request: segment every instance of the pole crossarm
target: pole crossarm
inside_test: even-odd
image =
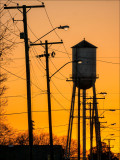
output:
[[[95,99],[91,97],[92,98],[84,98],[87,99]],[[98,99],[106,99],[104,98],[95,98]]]
[[[31,43],[30,46],[39,45],[45,45],[46,43]],[[62,41],[60,42],[51,42],[47,43],[48,44],[60,44],[64,42]]]
[[[116,140],[114,139],[108,138],[110,139],[102,139],[105,140]]]
[[[30,8],[28,9],[32,8],[36,8],[45,7],[45,5],[43,4],[41,5],[29,6],[24,5],[23,6],[12,6],[9,7],[5,6],[4,9],[17,9],[24,8],[22,7],[25,6],[25,8]]]

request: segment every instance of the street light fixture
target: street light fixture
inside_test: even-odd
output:
[[[107,96],[107,92],[101,92],[97,94],[101,94],[105,96],[106,94]]]
[[[62,26],[60,25],[59,27],[55,27],[59,29],[64,29],[66,32],[69,28],[69,26],[68,25]]]
[[[37,39],[37,40],[30,44],[34,44],[35,43],[47,35],[53,31],[57,29],[63,29],[67,31],[69,27],[68,25],[63,26],[59,25],[61,26],[57,27],[54,28],[50,31],[41,37]]]
[[[103,113],[102,112],[100,116],[105,113],[106,111],[110,111],[113,112],[117,110],[114,109],[105,109],[103,112]]]
[[[113,123],[107,126],[104,126],[101,128],[105,128],[103,129],[108,128],[110,127],[108,126],[113,126],[117,124],[115,123]]]
[[[116,125],[116,123],[112,123],[114,124],[110,124],[112,125]]]

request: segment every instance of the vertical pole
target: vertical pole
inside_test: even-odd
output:
[[[51,153],[50,157],[51,155],[51,160],[55,159],[54,158],[53,152],[54,154],[53,149],[53,144],[52,129],[52,125],[51,110],[51,106],[50,91],[50,86],[49,71],[49,60],[48,47],[48,43],[46,39],[45,43],[46,57],[46,70],[47,84],[47,89],[48,103],[48,111],[49,125],[49,130],[50,142],[50,146],[51,152],[49,153]]]
[[[109,149],[109,160],[111,160],[110,151],[110,139],[108,139],[108,143]]]
[[[29,138],[30,154],[30,160],[32,160],[32,155],[33,141],[33,137],[32,126],[32,122],[31,107],[31,94],[30,79],[30,73],[29,58],[29,51],[28,40],[27,25],[26,9],[26,7],[24,4],[23,9],[23,16],[24,32],[24,36],[25,46],[25,50],[26,66],[26,73],[27,89],[27,98],[28,114],[28,122]]]
[[[86,160],[86,90],[83,90],[83,160]]]
[[[75,86],[73,94],[72,107],[71,117],[70,130],[69,143],[69,154],[68,154],[70,158],[70,152],[71,144],[72,130],[73,122],[74,114],[74,110],[75,98],[76,88]]]
[[[93,159],[92,154],[93,141],[92,140],[92,131],[93,133],[92,128],[92,120],[91,107],[91,101],[90,104],[90,160],[92,160]]]
[[[97,102],[96,98],[96,94],[95,83],[93,86],[93,105],[95,113],[95,125],[96,139],[97,150],[98,160],[101,160],[101,156],[102,150],[101,141],[100,128],[100,124],[98,116]]]
[[[70,155],[70,149],[71,143],[72,129],[73,120],[74,110],[74,105],[75,99],[76,87],[74,82],[73,87],[72,97],[71,104],[70,115],[69,120],[68,131],[67,138],[66,151],[66,157],[67,159]]]
[[[80,88],[78,86],[78,160],[80,160]]]

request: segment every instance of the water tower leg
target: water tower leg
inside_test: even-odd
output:
[[[73,122],[74,108],[75,97],[76,87],[75,82],[73,85],[73,89],[71,103],[70,115],[69,120],[68,131],[67,138],[66,151],[66,157],[67,159],[70,155],[70,147],[71,143],[72,129]]]
[[[90,105],[90,113],[91,111],[90,115],[91,113],[90,118],[90,160],[93,160],[93,154],[92,150],[93,146],[93,131],[94,117],[94,108],[91,108],[91,103]]]
[[[86,160],[86,90],[83,90],[83,160]]]
[[[78,160],[80,160],[80,88],[78,86]]]

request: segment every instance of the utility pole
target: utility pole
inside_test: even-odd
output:
[[[83,90],[83,160],[86,160],[86,90]]]
[[[80,87],[78,87],[78,160],[80,160]],[[80,82],[79,83],[80,85]]]
[[[54,157],[53,150],[53,144],[52,129],[52,125],[51,110],[51,103],[50,90],[50,86],[49,71],[49,60],[48,47],[48,43],[49,42],[45,41],[45,45],[46,55],[45,54],[46,60],[46,71],[47,85],[47,89],[48,103],[48,110],[49,124],[49,128],[50,138],[51,152],[52,152],[51,156],[52,154],[51,159],[53,160],[53,155]]]
[[[94,115],[95,121],[95,125],[96,139],[97,150],[98,160],[101,160],[101,151],[102,153],[101,141],[100,126],[100,124],[98,114],[97,103],[96,92],[95,85],[93,85],[93,110],[95,113],[95,117]]]
[[[29,51],[28,38],[27,23],[27,17],[26,15],[28,11],[32,8],[34,8],[45,7],[43,3],[42,5],[34,6],[25,6],[27,5],[20,6],[4,7],[4,9],[17,9],[21,12],[22,12],[23,16],[23,20],[24,32],[20,34],[22,40],[23,39],[24,39],[25,45],[25,52],[26,68],[26,75],[27,91],[27,101],[28,117],[28,125],[29,139],[30,155],[30,160],[34,159],[33,158],[32,149],[33,151],[33,137],[32,122],[31,107],[31,93],[30,78],[30,72],[29,57]],[[29,10],[27,11],[26,9],[28,8]],[[23,11],[23,13],[21,10],[20,9],[24,10]]]
[[[92,151],[93,145],[93,124],[92,118],[92,114],[91,110],[92,112],[91,103],[90,101],[90,160],[93,160],[93,155]]]
[[[30,44],[31,46],[36,45],[45,45],[45,54],[43,54],[36,57],[40,57],[38,58],[43,57],[45,56],[46,60],[46,71],[47,85],[47,89],[48,103],[48,112],[49,126],[49,132],[50,142],[50,146],[51,152],[49,153],[51,153],[50,157],[51,155],[51,160],[54,160],[54,154],[53,147],[53,143],[52,128],[52,119],[51,108],[51,104],[50,89],[50,84],[49,69],[49,58],[50,54],[48,52],[48,45],[51,44],[59,44],[64,42],[60,41],[62,42],[54,42],[48,43],[47,39],[45,42],[46,43],[37,43],[39,44],[32,43]]]

